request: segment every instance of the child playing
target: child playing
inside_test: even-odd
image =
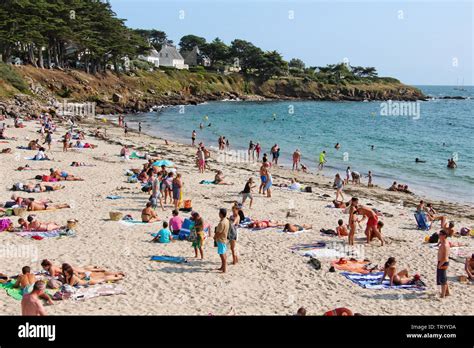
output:
[[[347,226],[343,224],[343,220],[341,219],[339,219],[338,222],[338,227],[336,228],[337,236],[340,237],[344,237],[349,235],[348,231]]]
[[[153,242],[166,243],[170,243],[171,240],[173,240],[172,234],[168,228],[168,224],[165,220],[165,222],[163,222],[163,227],[157,234],[152,241]]]

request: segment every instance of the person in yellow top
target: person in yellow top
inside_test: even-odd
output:
[[[323,150],[319,155],[319,163],[318,167],[320,171],[321,170],[324,168],[324,164],[327,162],[325,158],[326,154],[325,150],[324,152]]]
[[[219,210],[219,215],[220,221],[215,230],[214,239],[217,245],[218,253],[221,259],[221,266],[218,270],[225,274],[226,270],[226,262],[227,242],[230,223],[226,216],[227,216],[227,211],[224,207]]]

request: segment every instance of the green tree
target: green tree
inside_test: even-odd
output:
[[[182,37],[179,43],[180,49],[182,51],[191,51],[197,45],[200,49],[205,46],[206,42],[205,38],[190,34]]]

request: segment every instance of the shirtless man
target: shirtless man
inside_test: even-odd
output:
[[[298,148],[297,148],[293,154],[293,168],[292,170],[294,171],[298,170],[298,167],[300,163],[301,159],[301,153]]]
[[[23,295],[21,303],[22,315],[25,316],[43,316],[47,315],[46,311],[45,311],[41,302],[40,302],[39,298],[45,298],[45,295],[49,299],[48,304],[54,304],[49,297],[44,291],[46,287],[44,281],[38,281],[34,283],[33,288],[31,293]]]
[[[474,254],[472,254],[471,257],[466,259],[465,265],[465,269],[468,277],[471,281],[474,280]]]
[[[268,165],[265,163],[264,162],[260,168],[260,172],[261,184],[259,188],[259,193],[264,194],[265,194],[265,187],[267,182],[268,170]]]
[[[18,275],[17,279],[14,285],[13,286],[14,288],[27,289],[34,284],[36,280],[35,276],[31,271],[30,267],[25,265],[22,269],[22,274]]]
[[[146,206],[142,211],[141,218],[142,216],[142,222],[149,223],[160,221],[160,220],[156,213],[153,209],[152,206],[152,202],[148,202],[147,201]]]
[[[352,198],[351,203],[351,207],[354,206],[356,210],[356,213],[364,216],[368,219],[366,227],[365,233],[367,237],[367,244],[376,236],[381,242],[381,246],[385,245],[381,234],[379,230],[378,221],[378,217],[376,213],[372,209],[368,207],[358,205],[358,198]]]
[[[27,210],[30,211],[36,211],[53,210],[69,208],[71,207],[67,204],[58,204],[52,205],[47,202],[43,201],[37,201],[33,199],[32,198],[29,202],[27,206]]]
[[[447,225],[442,226],[443,230],[447,232],[448,237],[451,237],[456,233],[454,227],[455,225],[453,221],[450,221],[448,225],[446,226]]]
[[[450,295],[447,280],[447,272],[449,265],[449,260],[450,246],[447,240],[448,236],[446,230],[441,230],[439,233],[439,245],[437,261],[437,285],[441,285],[441,292],[440,297],[443,298]]]

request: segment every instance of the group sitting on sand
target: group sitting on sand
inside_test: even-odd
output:
[[[394,191],[406,193],[411,194],[413,194],[414,193],[410,191],[408,187],[408,185],[398,184],[397,183],[395,180],[390,187],[387,189],[390,191]]]

